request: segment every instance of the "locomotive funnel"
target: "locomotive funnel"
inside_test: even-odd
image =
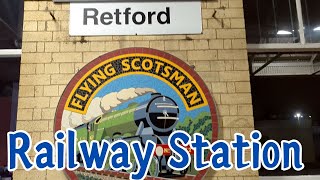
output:
[[[151,98],[153,98],[161,95],[161,93],[152,93],[151,96]]]

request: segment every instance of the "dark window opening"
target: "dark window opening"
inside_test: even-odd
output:
[[[0,3],[0,49],[21,49],[22,40],[23,20],[23,12],[24,1],[22,0],[1,0]]]
[[[320,43],[320,22],[319,13],[320,1],[316,0],[301,0],[302,12],[305,29],[305,38],[307,43]]]
[[[302,16],[301,24],[303,24],[301,28],[302,35],[304,33],[306,43],[320,43],[320,23],[319,12],[320,1],[312,0],[301,0],[301,5],[299,2],[298,6],[301,6],[301,9],[297,7],[296,0],[244,0],[244,11],[246,28],[247,36],[247,40],[248,44],[280,43],[301,43],[299,32],[299,23],[298,12],[301,12]]]
[[[246,29],[247,37],[247,41],[249,44],[276,43],[298,43],[300,42],[298,30],[299,26],[297,15],[296,6],[295,0],[244,0],[244,6]]]

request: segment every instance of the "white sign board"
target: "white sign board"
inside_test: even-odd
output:
[[[53,2],[57,3],[72,2],[141,2],[145,1],[145,2],[160,1],[158,0],[53,0]],[[163,1],[196,1],[194,0],[160,0]]]
[[[111,35],[135,35],[168,34],[198,34],[202,32],[201,5],[201,1],[195,2],[148,2],[120,3],[70,3],[70,35],[77,36]]]

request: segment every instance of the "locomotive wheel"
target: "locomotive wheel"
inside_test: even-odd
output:
[[[181,171],[180,170],[180,174],[184,176],[184,174],[185,176],[189,168],[186,169]]]
[[[108,163],[105,164],[105,169],[107,170],[111,170],[110,164]],[[107,162],[109,162],[109,158],[110,159],[108,155],[107,160]]]
[[[137,163],[134,161],[132,164],[132,168],[126,171],[128,173],[135,172],[137,169]]]
[[[181,171],[180,172],[181,175],[185,176],[187,173],[191,165],[189,167]],[[177,157],[176,154],[173,153],[173,156]],[[174,171],[173,169],[172,171]]]
[[[157,158],[155,157],[153,157],[151,161],[150,167],[148,173],[149,175],[154,177],[158,177],[159,173],[159,162]]]
[[[82,157],[80,153],[78,153],[77,156],[77,162],[80,162],[78,163],[83,164],[83,162]]]

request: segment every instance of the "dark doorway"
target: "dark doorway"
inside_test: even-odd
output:
[[[255,125],[255,128],[261,131],[263,135],[263,142],[269,139],[273,139],[277,141],[296,139],[301,142],[303,149],[303,161],[305,165],[305,169],[299,172],[292,170],[286,171],[282,171],[279,169],[275,171],[268,171],[262,168],[259,172],[261,176],[296,175],[309,175],[320,174],[320,76],[277,76],[259,77],[256,76],[251,78]]]
[[[11,177],[11,173],[8,172],[5,167],[7,166],[7,150],[6,135],[8,131],[13,131],[16,129],[16,125],[18,94],[19,83],[20,69],[20,54],[15,52],[20,52],[22,45],[23,14],[24,2],[23,0],[1,0],[0,3],[0,108],[0,152],[0,179],[4,177]]]

